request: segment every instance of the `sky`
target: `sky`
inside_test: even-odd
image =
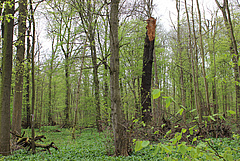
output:
[[[154,10],[154,17],[157,18],[157,21],[161,21],[161,23],[168,32],[172,27],[172,25],[171,21],[172,18],[173,23],[175,23],[177,18],[176,17],[176,8],[175,6],[176,0],[154,0],[154,4],[156,4],[156,8]],[[204,6],[205,10],[209,9],[213,10],[214,6],[216,8],[215,4],[215,0],[199,0],[200,7]],[[41,42],[44,47],[45,51],[48,47],[48,49],[51,49],[51,43],[48,42],[50,41],[45,41]],[[46,40],[46,33],[45,31],[41,31],[40,39],[42,39]],[[184,10],[184,0],[180,0],[182,1],[181,8],[182,6],[182,13]],[[191,3],[191,0],[187,0],[188,3]],[[206,15],[208,15],[210,14],[206,11]],[[170,15],[171,16],[171,20],[170,18]],[[196,0],[193,1],[196,2]]]
[[[155,10],[154,11],[154,17],[160,18],[161,24],[163,24],[166,29],[166,30],[170,30],[171,26],[172,26],[171,21],[172,18],[173,23],[174,22],[176,22],[176,12],[177,14],[176,7],[176,0],[154,0],[154,3],[157,5]],[[200,9],[201,8],[205,7],[204,8],[207,17],[210,16],[208,9],[209,10],[214,10],[214,7],[216,10],[215,0],[199,0]],[[185,11],[184,1],[182,0],[181,5],[182,10],[181,12]],[[191,0],[187,0],[187,3],[191,3]],[[195,5],[196,4],[196,0],[194,0]],[[171,16],[171,20],[170,17],[170,15]]]

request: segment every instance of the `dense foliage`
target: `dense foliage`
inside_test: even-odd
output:
[[[33,160],[84,160],[99,160],[103,161],[110,160],[175,160],[189,160],[185,157],[182,157],[184,149],[174,149],[174,147],[168,146],[164,146],[164,144],[169,142],[166,140],[162,140],[159,148],[157,153],[155,148],[158,144],[153,143],[152,147],[149,146],[140,151],[135,152],[135,148],[132,154],[128,157],[116,157],[107,155],[108,150],[106,147],[108,143],[109,136],[106,132],[102,133],[98,133],[95,129],[84,129],[80,131],[76,131],[77,138],[74,140],[72,140],[71,135],[71,130],[65,129],[61,129],[57,126],[52,127],[46,126],[47,127],[42,127],[40,131],[36,130],[37,135],[46,135],[45,144],[54,140],[55,144],[59,149],[59,152],[51,148],[51,155],[46,151],[39,151],[42,149],[37,149],[37,153],[34,155],[24,149],[19,150],[14,152],[11,156],[5,157],[0,158],[0,160],[24,160],[28,161]],[[220,155],[225,156],[229,155],[230,160],[236,160],[240,158],[240,154],[238,153],[239,149],[240,151],[239,138],[238,134],[231,139],[229,138],[213,139],[215,138],[210,139],[211,144],[217,151]],[[201,160],[206,160],[206,154],[212,153],[212,149],[208,145],[201,141],[199,141],[199,144],[194,146],[199,147],[196,155],[196,159]],[[25,130],[29,136],[31,135],[29,130]],[[56,132],[56,128],[57,129],[62,132]],[[186,148],[184,152],[188,151]],[[191,155],[190,153],[187,155]],[[217,159],[217,157],[214,158]]]

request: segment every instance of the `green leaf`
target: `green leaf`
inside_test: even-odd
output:
[[[234,111],[230,110],[226,111],[231,115],[235,115],[237,113]]]
[[[190,134],[193,135],[193,130],[196,126],[197,125],[194,126],[190,128],[189,129]]]
[[[166,107],[167,109],[170,105],[172,101],[172,98],[171,97],[167,97],[166,102]]]
[[[153,99],[156,99],[160,97],[161,95],[161,91],[158,89],[153,89],[152,93],[153,97]]]
[[[136,141],[135,150],[135,152],[139,151],[143,148],[142,145],[142,141]]]
[[[171,151],[168,147],[163,144],[161,144],[161,147],[164,149],[166,153],[170,153]]]
[[[182,133],[185,133],[187,131],[184,127],[182,130]]]
[[[158,153],[160,146],[159,148],[160,144],[160,142],[157,146],[157,149],[156,147],[153,153],[153,157],[154,156]]]
[[[187,151],[187,146],[183,144],[182,143],[179,147],[178,151],[182,153],[182,155],[186,155],[185,154]]]
[[[209,116],[211,120],[216,121],[214,118],[215,117]]]
[[[184,110],[185,109],[181,108],[179,110],[175,115],[179,114],[182,115],[182,114]]]
[[[172,132],[170,131],[172,130],[169,130],[164,137],[165,137]]]
[[[144,141],[143,140],[142,145],[143,148],[148,146],[150,143],[149,141]]]
[[[192,110],[188,112],[192,113],[197,110],[195,109]]]

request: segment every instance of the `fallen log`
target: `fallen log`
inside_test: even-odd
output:
[[[16,144],[21,146],[25,148],[25,147],[29,147],[27,151],[30,151],[32,147],[31,144],[32,146],[32,138],[30,137],[24,137],[25,132],[21,135],[20,135],[15,132],[10,132],[13,136],[17,138],[17,140]],[[35,144],[35,147],[39,147],[45,149],[43,150],[48,150],[48,151],[51,155],[50,149],[51,147],[55,149],[55,150],[59,150],[58,149],[54,144],[54,142],[50,142],[52,143],[46,145],[37,143],[34,143],[37,141],[45,142],[41,139],[45,139],[47,138],[43,135],[41,135],[39,136],[34,137],[34,141],[33,143]]]

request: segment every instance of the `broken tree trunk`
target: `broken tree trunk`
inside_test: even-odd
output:
[[[24,137],[25,132],[21,135],[16,134],[18,133],[10,132],[11,134],[17,138],[18,138],[17,141],[17,143],[16,144],[21,146],[25,148],[25,147],[29,147],[28,150],[29,152],[32,148],[32,141],[35,145],[35,148],[40,147],[40,148],[44,148],[44,150],[48,150],[48,151],[51,155],[50,149],[51,147],[55,149],[55,150],[59,150],[58,149],[54,144],[54,142],[50,142],[52,143],[46,145],[37,143],[34,143],[39,140],[39,141],[44,142],[42,139],[46,139],[47,138],[43,135],[38,136],[34,137],[33,141],[32,138],[28,137]]]
[[[152,118],[151,105],[151,87],[152,71],[153,55],[154,45],[155,35],[156,21],[157,20],[152,17],[151,17],[147,20],[147,31],[145,41],[143,59],[143,68],[142,81],[141,94],[142,114],[142,118],[145,123],[148,122],[150,122]]]

